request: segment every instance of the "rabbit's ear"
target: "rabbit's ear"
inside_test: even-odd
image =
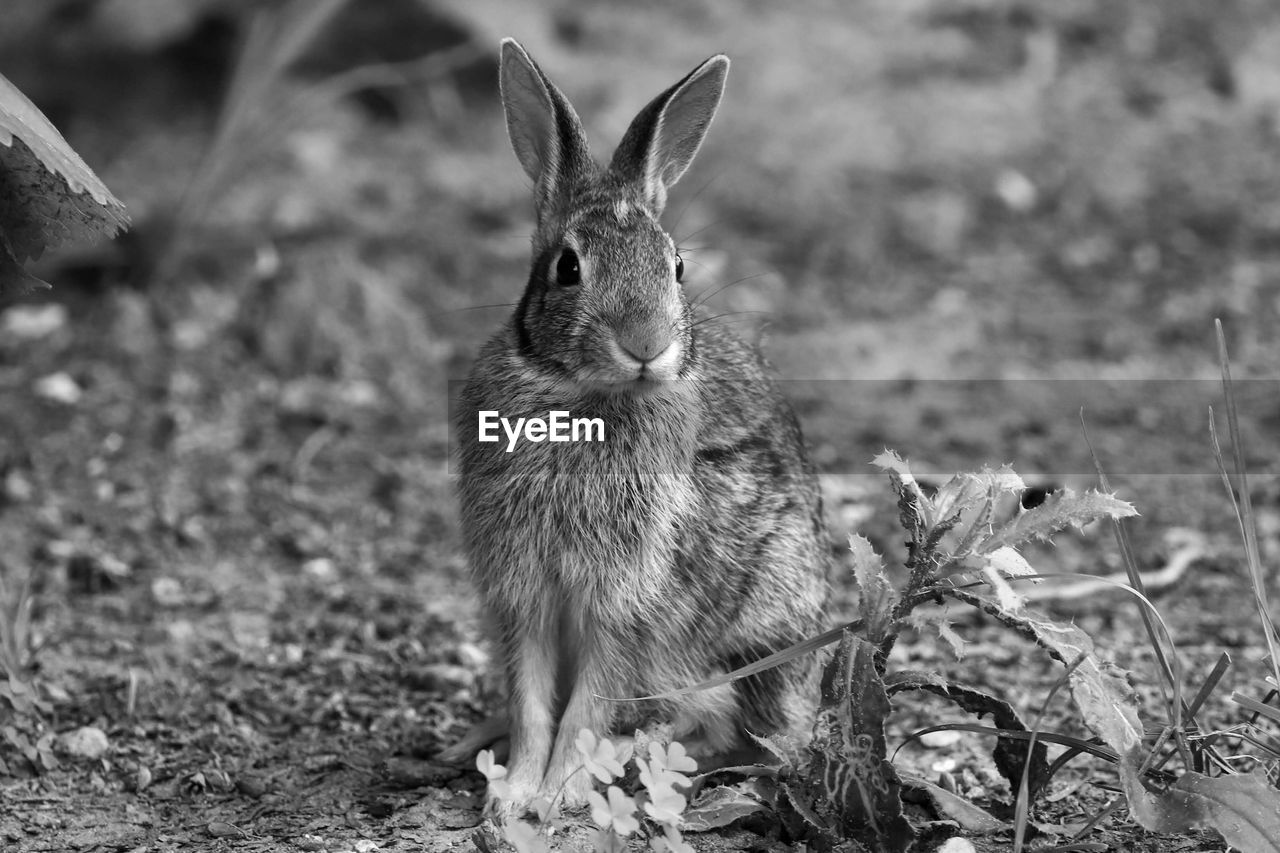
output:
[[[640,184],[644,195],[655,213],[660,213],[665,204],[666,192],[685,172],[701,144],[721,99],[730,62],[725,55],[717,55],[708,59],[688,75],[648,104],[633,120],[611,161],[610,168],[625,179]]]
[[[574,178],[587,168],[590,161],[585,133],[577,115],[563,94],[546,76],[518,42],[508,37],[501,44],[500,85],[509,136],[516,155],[526,173],[535,183],[536,206],[539,216],[565,191]]]

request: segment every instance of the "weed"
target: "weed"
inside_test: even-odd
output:
[[[1183,691],[1184,676],[1168,625],[1144,594],[1120,520],[1137,513],[1128,503],[1105,491],[1057,491],[1036,507],[1024,510],[1016,498],[1025,486],[1011,467],[959,474],[930,494],[916,481],[907,462],[888,450],[873,460],[885,472],[898,499],[899,523],[908,535],[907,583],[897,590],[889,582],[870,543],[855,535],[850,541],[854,572],[861,595],[859,619],[747,667],[654,700],[726,683],[838,641],[840,646],[824,670],[821,700],[811,744],[799,752],[774,751],[781,765],[771,777],[776,788],[768,799],[792,834],[826,848],[850,837],[877,851],[905,851],[916,833],[903,814],[900,792],[905,785],[917,789],[946,816],[949,806],[929,782],[901,777],[885,750],[885,727],[894,694],[920,689],[947,698],[972,715],[991,717],[995,726],[935,726],[996,734],[995,764],[1017,795],[1014,829],[1020,846],[1037,792],[1072,758],[1084,752],[1116,764],[1130,815],[1148,830],[1175,833],[1210,827],[1239,849],[1273,849],[1280,832],[1280,816],[1274,808],[1275,790],[1263,773],[1236,772],[1241,759],[1224,757],[1215,746],[1226,737],[1255,743],[1274,759],[1276,752],[1257,731],[1205,732],[1196,717],[1224,674],[1229,660],[1222,659],[1196,691]],[[1052,620],[1029,609],[1015,585],[1052,576],[1036,573],[1019,551],[1025,544],[1105,518],[1114,522],[1133,586],[1119,584],[1140,606],[1163,679],[1166,721],[1147,736],[1137,715],[1137,701],[1125,671],[1097,657],[1091,638],[1075,625]],[[1093,733],[1093,740],[1027,729],[1009,703],[931,671],[886,671],[889,654],[902,630],[934,631],[960,654],[964,651],[942,608],[922,609],[921,605],[951,601],[970,605],[1031,641],[1067,667],[1061,683],[1068,684],[1077,719]],[[1235,701],[1260,716],[1276,719],[1275,707],[1237,694]],[[1046,742],[1068,747],[1050,766]],[[1181,774],[1166,767],[1179,757]]]
[[[31,628],[34,597],[31,571],[12,587],[6,580],[5,566],[0,562],[0,744],[8,744],[36,770],[57,768],[59,762],[53,752],[53,732],[41,730],[40,719],[51,711],[49,704],[40,698],[38,686],[31,672],[37,645]],[[0,757],[0,776],[11,771],[7,762]]]
[[[31,629],[31,616],[34,605],[34,596],[32,586],[32,573],[28,572],[19,583],[11,587],[5,578],[5,572],[0,570],[0,677],[0,698],[6,701],[11,711],[23,716],[33,715],[41,706],[30,672],[35,650]]]

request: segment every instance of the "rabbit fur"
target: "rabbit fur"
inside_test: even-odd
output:
[[[721,326],[699,321],[677,278],[677,248],[658,222],[668,192],[697,152],[720,100],[729,63],[724,55],[710,58],[644,108],[632,123],[607,168],[592,162],[581,123],[567,100],[516,41],[502,42],[501,89],[511,143],[534,188],[536,220],[529,281],[514,315],[483,348],[460,398],[458,496],[472,576],[496,636],[509,691],[510,754],[507,779],[515,808],[564,788],[569,802],[583,801],[591,785],[573,745],[583,727],[603,736],[657,720],[673,722],[675,735],[720,753],[748,743],[746,733],[803,732],[812,721],[814,664],[810,656],[712,690],[662,702],[609,702],[668,691],[753,662],[815,633],[827,594],[828,543],[815,473],[804,452],[796,418],[770,381],[758,353]],[[478,413],[483,409],[509,417],[545,417],[550,409],[603,420],[604,442],[492,444],[478,441]]]

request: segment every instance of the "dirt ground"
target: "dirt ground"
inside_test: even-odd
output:
[[[1230,346],[1264,560],[1274,568],[1280,536],[1280,16],[1262,1],[1033,4],[1014,0],[813,2],[804,13],[770,3],[407,2],[394,4],[403,27],[477,46],[424,82],[320,99],[238,143],[183,233],[183,250],[166,280],[151,278],[176,225],[175,211],[216,129],[231,38],[215,25],[165,43],[119,37],[89,13],[69,13],[0,48],[0,70],[38,103],[131,211],[136,228],[113,244],[61,252],[35,265],[54,291],[0,302],[0,571],[10,592],[32,574],[34,678],[47,709],[40,720],[0,712],[0,848],[6,851],[473,850],[484,783],[478,773],[436,766],[431,756],[496,707],[500,695],[461,554],[451,475],[448,397],[481,343],[503,320],[525,279],[532,214],[527,185],[506,142],[493,74],[499,36],[517,35],[575,102],[601,155],[649,98],[711,52],[734,60],[727,96],[698,163],[674,193],[666,219],[709,310],[764,343],[822,471],[834,541],[859,531],[896,567],[905,558],[892,492],[867,460],[891,446],[934,484],[956,471],[1009,462],[1038,488],[1096,482],[1079,415],[1121,495],[1143,514],[1128,527],[1144,569],[1182,565],[1179,579],[1153,591],[1194,690],[1224,651],[1234,664],[1202,716],[1209,729],[1238,724],[1231,689],[1262,697],[1265,648],[1248,593],[1239,533],[1209,448],[1208,405],[1223,424],[1213,319],[1222,318]],[[970,648],[959,662],[936,636],[905,636],[890,665],[937,670],[993,692],[1034,718],[1061,669],[979,613],[952,615]],[[1156,672],[1131,601],[1100,591],[1043,606],[1091,633],[1101,653],[1131,671],[1148,726],[1160,725]],[[1064,842],[1117,796],[1115,775],[1101,762],[1079,757],[1058,775],[1034,816],[1043,842]],[[904,745],[897,759],[914,773],[955,778],[959,792],[1008,819],[1010,794],[977,734],[943,746]],[[1038,570],[1099,574],[1123,571],[1113,538],[1100,527],[1027,554]],[[355,26],[327,32],[277,86],[297,104],[327,75],[358,63],[342,38],[375,40]],[[1085,838],[1116,850],[1224,850],[1214,836],[1147,837],[1118,811]],[[761,825],[689,836],[697,850],[791,850]],[[966,718],[940,703],[908,697],[895,712],[890,749],[916,728]],[[65,309],[39,334],[7,318],[45,302]],[[839,571],[830,622],[853,615],[853,578]],[[1048,712],[1046,728],[1081,734],[1061,693]],[[106,736],[94,749],[67,736],[87,726]],[[981,849],[1009,849],[1009,835],[974,839]]]

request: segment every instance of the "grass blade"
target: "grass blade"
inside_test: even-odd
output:
[[[1166,625],[1160,620],[1165,637],[1169,638],[1171,653],[1167,656],[1157,634],[1151,617],[1146,609],[1139,609],[1149,642],[1164,678],[1160,683],[1168,714],[1176,733],[1179,751],[1190,765],[1190,755],[1182,736],[1182,721],[1184,706],[1181,683],[1181,667]],[[1133,549],[1126,530],[1119,519],[1112,518],[1111,522],[1125,569],[1133,590],[1149,605],[1145,592],[1145,586],[1133,555]],[[1103,492],[1112,492],[1111,486],[1089,436],[1082,408],[1080,415],[1083,436],[1095,466],[1100,488]],[[1165,692],[1166,683],[1172,692],[1172,696]]]
[[[780,665],[812,651],[840,640],[845,631],[858,631],[862,626],[862,620],[856,620],[847,624],[836,627],[814,637],[801,642],[733,671],[712,677],[694,685],[655,695],[631,698],[606,697],[600,696],[595,697],[608,701],[629,702],[667,700],[720,686],[742,678],[762,672]]]
[[[910,742],[933,732],[946,731],[962,731],[980,734],[988,734],[1007,739],[1030,741],[1032,732],[1023,732],[974,723],[948,723],[928,727],[913,732],[906,736],[898,749]],[[1036,738],[1041,741],[1067,747],[1081,753],[1086,753],[1111,763],[1119,762],[1119,757],[1115,751],[1102,744],[1089,741],[1075,736],[1046,732],[1040,732]]]
[[[1223,652],[1188,707],[1189,715],[1194,716],[1218,685],[1231,665],[1231,658],[1227,652]]]
[[[1030,802],[1029,782],[1031,766],[1030,756],[1034,749],[1041,726],[1050,703],[1062,687],[1067,684],[1072,673],[1087,660],[1087,655],[1082,655],[1070,664],[1054,684],[1041,704],[1029,734],[1028,759],[1023,768],[1015,803],[1014,827],[1015,831],[1013,853],[1022,853],[1029,818]]]
[[[1280,709],[1266,704],[1250,697],[1241,694],[1237,692],[1233,692],[1231,696],[1231,701],[1251,711],[1257,715],[1264,716],[1276,723],[1280,723]]]
[[[1227,413],[1229,435],[1232,445],[1232,457],[1238,483],[1239,501],[1233,492],[1217,436],[1211,409],[1210,414],[1210,431],[1215,457],[1232,503],[1245,545],[1246,557],[1255,604],[1262,624],[1274,677],[1280,686],[1280,641],[1275,624],[1270,617],[1271,612],[1257,538],[1256,521],[1253,511],[1239,428],[1238,409],[1231,380],[1229,359],[1224,332],[1220,320],[1215,320],[1215,325]]]

